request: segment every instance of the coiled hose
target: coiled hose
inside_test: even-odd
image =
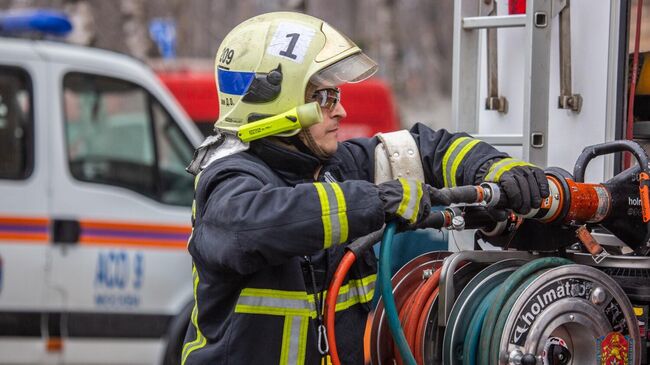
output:
[[[400,355],[403,362],[409,365],[415,365],[417,364],[409,346],[399,320],[399,317],[394,298],[392,294],[390,254],[392,245],[393,237],[396,231],[396,222],[391,222],[387,224],[382,241],[380,251],[378,278],[378,283],[384,304],[384,308],[388,322],[389,329],[392,335]]]

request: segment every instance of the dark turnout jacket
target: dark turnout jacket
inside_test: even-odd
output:
[[[189,243],[189,251],[193,259],[194,296],[195,302],[182,353],[182,364],[320,364],[317,315],[320,311],[314,292],[324,293],[349,241],[381,228],[386,216],[374,180],[374,149],[379,142],[376,137],[350,140],[339,144],[337,153],[324,164],[308,154],[286,149],[263,139],[252,143],[250,149],[217,160],[205,168],[197,177],[193,215],[193,231]],[[419,148],[427,183],[437,187],[473,184],[477,170],[488,160],[506,156],[487,144],[463,134],[453,134],[444,130],[434,131],[418,123],[410,130]],[[336,331],[338,352],[343,364],[363,364],[363,333],[373,294],[377,268],[375,256],[369,252],[354,264],[339,294],[336,309]],[[322,163],[322,168],[315,182],[313,174]]]

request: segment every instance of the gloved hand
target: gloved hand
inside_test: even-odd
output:
[[[386,216],[386,221],[397,219],[410,225],[415,225],[427,217],[431,209],[431,204],[429,196],[429,190],[425,184],[417,180],[400,178],[398,179],[378,184],[379,192],[379,196],[383,203]]]
[[[504,158],[490,163],[489,167],[483,181],[499,183],[508,198],[509,207],[513,209],[516,213],[525,214],[529,213],[532,208],[536,209],[540,207],[542,200],[549,196],[549,188],[547,179],[542,169],[532,164],[511,158]]]

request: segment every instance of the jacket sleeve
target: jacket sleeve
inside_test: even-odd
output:
[[[439,188],[475,184],[477,175],[482,165],[490,160],[508,157],[506,153],[500,152],[490,145],[472,137],[465,133],[451,133],[444,129],[435,131],[420,123],[416,123],[410,131],[419,149],[422,164],[426,183]],[[353,161],[354,166],[346,166],[348,170],[356,169],[365,172],[361,175],[370,181],[374,181],[374,151],[379,141],[376,137],[355,139],[343,142],[339,153],[346,155],[342,160],[347,161]]]
[[[318,251],[379,229],[384,221],[384,215],[376,186],[365,181],[350,181],[338,183],[305,183],[290,187],[279,187],[264,183],[262,179],[238,167],[222,169],[217,173],[203,172],[208,174],[199,178],[196,199],[197,217],[190,247],[193,256],[198,255],[204,263],[216,269],[229,269],[244,275],[253,272],[264,266],[281,264],[292,257],[312,254]]]

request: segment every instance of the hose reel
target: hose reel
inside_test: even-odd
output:
[[[422,342],[418,344],[408,341],[419,364],[478,364],[482,365],[511,364],[590,364],[608,358],[616,358],[619,364],[638,364],[641,347],[638,324],[630,301],[614,280],[600,270],[588,266],[575,264],[565,258],[545,257],[528,261],[524,259],[510,259],[500,260],[488,266],[481,262],[465,263],[454,269],[453,278],[459,291],[445,327],[438,327],[438,306],[442,300],[438,291],[428,299],[426,308],[409,307],[409,298],[416,294],[426,280],[422,275],[430,269],[442,270],[440,259],[450,253],[428,253],[415,259],[394,276],[396,304],[402,313],[410,311],[409,315],[425,319],[415,338]],[[398,357],[391,342],[380,301],[373,320],[371,336],[372,364],[388,364]]]

